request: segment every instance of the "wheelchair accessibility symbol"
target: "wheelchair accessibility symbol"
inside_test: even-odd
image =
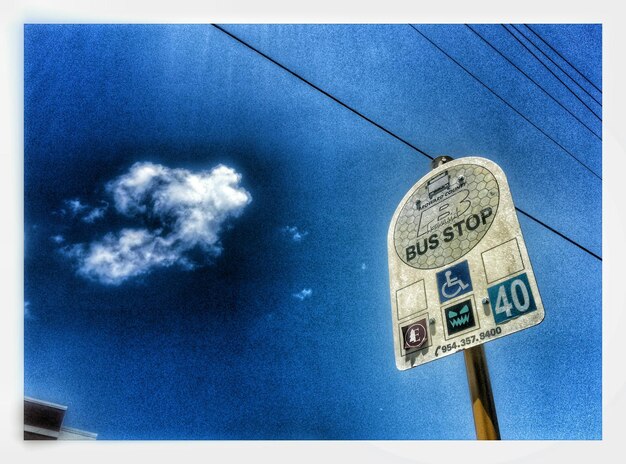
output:
[[[460,263],[436,274],[440,302],[442,303],[472,291],[472,284],[470,276],[468,262],[464,261]]]

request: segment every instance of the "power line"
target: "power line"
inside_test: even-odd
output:
[[[397,140],[408,146],[433,161],[434,157],[393,133],[378,123],[367,117],[357,110],[351,107],[334,96],[288,68],[282,64],[225,29],[216,24],[211,25],[238,42],[271,62],[298,79],[331,99],[340,105],[383,131]],[[516,207],[516,210],[579,248],[602,262],[601,257],[566,236],[560,232],[544,223],[530,214]]]
[[[574,241],[555,229],[541,221],[535,217],[531,215],[517,207],[515,207],[516,210],[532,220],[536,222],[554,233],[577,247],[591,255],[600,261],[602,261],[601,257],[587,248]]]
[[[528,36],[520,28],[516,30],[521,35],[536,49],[564,74],[580,89],[587,95],[597,104],[602,108],[602,103],[597,99],[584,87],[575,79],[561,66],[557,63]],[[573,67],[572,65],[563,58],[566,62],[568,64]],[[534,33],[527,25],[526,27]],[[557,55],[559,54],[554,50]],[[535,32],[535,35],[539,36]]]
[[[564,86],[568,89],[573,96],[582,104],[597,118],[602,122],[602,118],[597,114],[560,78],[531,50],[512,32],[503,24],[501,26],[519,43],[540,63]],[[515,26],[512,25],[510,26],[523,36]]]
[[[497,53],[514,67],[541,90],[564,110],[569,114],[575,119],[597,138],[602,141],[602,138],[597,134],[586,124],[567,108],[551,94],[537,82],[511,60],[507,57],[499,50],[479,33],[466,23],[466,26],[468,28]]]
[[[466,68],[440,47],[431,40],[414,26],[410,23],[409,26],[441,52],[489,91],[502,102],[530,124],[537,130],[545,136],[586,169],[597,178],[601,180],[601,176],[597,174],[590,168],[562,145],[540,128],[528,118],[499,95]]]
[[[385,127],[369,118],[362,113],[348,105],[303,77],[249,44],[217,24],[211,24],[216,28],[229,36],[248,48],[252,50],[295,77],[331,99],[337,103],[375,126],[394,138],[432,160],[434,158],[419,148],[397,135],[393,133]]]
[[[544,39],[532,28],[527,24],[524,25],[547,46],[555,53],[582,77],[602,95],[602,90],[600,89],[589,79],[570,62],[553,47]],[[574,82],[575,80],[571,76],[570,77]],[[544,53],[545,56],[549,56],[547,55]],[[600,104],[597,100],[595,101]]]

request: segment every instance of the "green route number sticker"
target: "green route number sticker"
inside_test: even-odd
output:
[[[536,305],[526,273],[524,273],[488,288],[489,300],[493,310],[493,314],[496,324],[504,323],[510,320],[531,312],[537,309]]]

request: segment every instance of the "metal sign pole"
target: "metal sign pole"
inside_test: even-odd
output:
[[[483,345],[479,345],[464,350],[464,356],[472,406],[477,439],[482,440],[500,440],[500,434],[495,406],[487,364],[486,358]]]
[[[464,350],[464,356],[469,387],[477,439],[482,440],[500,440],[500,433],[488,369],[486,357],[484,350],[483,345],[478,345]],[[441,156],[434,159],[431,163],[431,169],[434,169],[447,162],[453,159],[447,156]]]

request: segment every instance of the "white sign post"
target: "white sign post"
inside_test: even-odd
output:
[[[392,218],[388,234],[388,256],[395,359],[398,369],[405,370],[460,351],[469,349],[540,323],[544,317],[544,310],[505,175],[498,165],[485,158],[468,157],[441,163],[415,184],[401,201]]]
[[[504,336],[537,324],[543,320],[544,310],[505,175],[495,163],[483,158],[467,157],[443,164],[418,181],[403,198],[391,221],[388,236],[388,247],[391,301],[397,369],[404,370]]]

